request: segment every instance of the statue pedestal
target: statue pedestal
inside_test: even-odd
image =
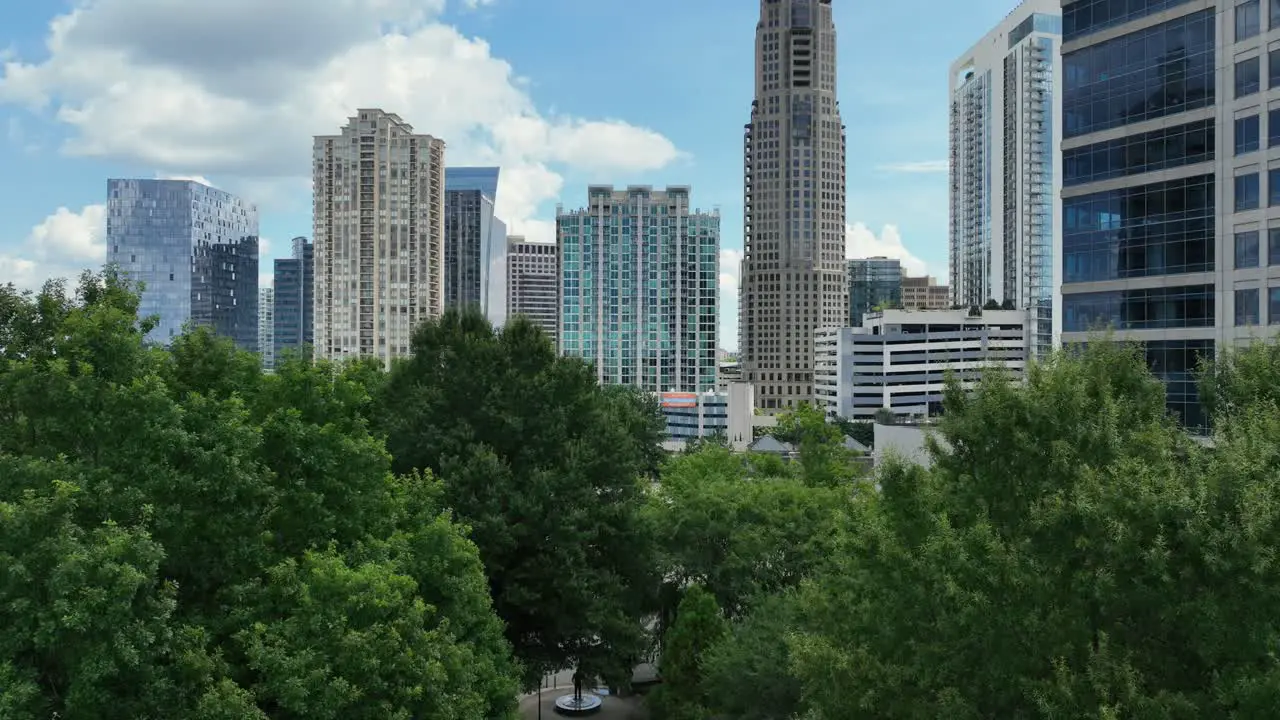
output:
[[[555,701],[555,711],[561,715],[575,717],[589,716],[599,712],[603,704],[602,698],[595,694],[583,692],[580,698],[572,694],[559,696]]]

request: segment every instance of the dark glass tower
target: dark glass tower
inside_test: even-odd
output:
[[[166,345],[188,324],[209,326],[218,334],[232,339],[239,348],[257,352],[258,314],[258,216],[256,207],[229,193],[190,180],[112,179],[108,181],[107,259],[129,277],[144,284],[139,315],[159,320],[146,339]]]
[[[284,351],[305,352],[314,342],[314,285],[313,280],[314,260],[313,245],[306,237],[295,237],[292,242],[292,257],[274,260],[274,355],[278,362]]]

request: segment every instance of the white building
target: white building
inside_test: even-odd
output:
[[[414,134],[412,127],[397,116],[377,109],[360,109],[337,136],[315,136],[313,150],[314,298],[314,351],[317,358],[340,360],[361,356],[378,357],[389,367],[392,358],[409,355],[412,329],[442,313],[444,301],[444,141],[429,135]]]
[[[680,450],[693,440],[722,434],[735,451],[745,451],[754,440],[754,427],[771,427],[776,425],[776,417],[755,415],[754,386],[745,382],[731,382],[716,390],[700,393],[671,391],[657,394],[666,424],[665,448],[672,451]]]
[[[269,370],[274,369],[275,357],[274,324],[274,287],[260,287],[258,301],[258,326],[257,330],[258,348],[263,368]]]
[[[744,140],[744,218],[745,242],[739,296],[740,360],[745,380],[755,385],[757,406],[770,413],[789,410],[813,397],[812,344],[813,328],[849,325],[845,248],[846,192],[846,138],[837,99],[836,31],[832,17],[832,0],[760,0],[760,18],[756,28],[754,97]]]
[[[1060,282],[1055,282],[1055,259],[1061,257],[1062,169],[1057,157],[1062,135],[1061,124],[1055,119],[1061,111],[1061,12],[1059,0],[1025,0],[988,34],[951,65],[950,178],[950,282],[954,304],[981,307],[990,300],[1011,302],[1016,309],[1035,309],[1030,315],[1034,354],[1040,358],[1053,347],[1055,308]]]
[[[1029,340],[1026,310],[987,310],[975,315],[964,309],[915,311],[895,310],[867,314],[864,327],[821,328],[815,331],[814,350],[815,385],[814,403],[832,417],[861,420],[871,419],[881,407],[903,416],[931,416],[940,413],[944,384],[951,373],[957,373],[965,385],[976,383],[991,366],[1000,366],[1019,378],[1025,370]]]

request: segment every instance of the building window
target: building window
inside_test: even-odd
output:
[[[1280,28],[1280,0],[1269,0],[1269,27],[1272,29]]]
[[[1274,109],[1269,111],[1268,118],[1269,146],[1275,146],[1280,145],[1280,109]]]
[[[1236,327],[1259,325],[1259,289],[1237,289],[1234,293],[1234,319]]]
[[[1276,206],[1280,205],[1280,168],[1268,170],[1269,196],[1269,206]]]
[[[1260,0],[1246,0],[1235,5],[1235,40],[1239,41],[1253,37],[1260,33]]]
[[[1234,76],[1235,98],[1243,97],[1258,92],[1260,88],[1260,57],[1252,57],[1235,63]]]
[[[1213,285],[1194,285],[1136,290],[1125,290],[1067,294],[1063,296],[1063,332],[1087,332],[1109,328],[1124,330],[1213,327],[1215,320],[1215,294]]]
[[[1236,176],[1234,180],[1234,210],[1239,211],[1258,209],[1260,200],[1259,176],[1256,172],[1246,175]]]
[[[1271,325],[1280,325],[1280,287],[1272,287],[1268,289],[1268,323]]]
[[[1268,230],[1268,265],[1280,265],[1280,228],[1272,228]]]
[[[1269,68],[1268,81],[1268,86],[1272,88],[1280,86],[1280,50],[1271,50],[1268,55],[1268,64]]]
[[[1260,118],[1257,114],[1236,119],[1234,125],[1235,154],[1238,155],[1259,150],[1260,144]]]
[[[1235,232],[1234,265],[1235,269],[1256,268],[1259,264],[1259,232],[1255,231]]]

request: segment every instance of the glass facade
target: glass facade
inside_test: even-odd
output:
[[[1071,294],[1064,297],[1063,332],[1089,332],[1109,329],[1126,330],[1141,330],[1175,328],[1213,327],[1215,320],[1215,298],[1213,285],[1193,285],[1145,289]]]
[[[1064,40],[1070,40],[1190,2],[1190,0],[1081,0],[1063,7],[1063,28]]]
[[[507,232],[505,224],[495,216],[493,200],[478,189],[455,189],[450,187],[450,169],[446,169],[445,214],[444,290],[446,307],[475,307],[480,309],[495,327],[504,326],[507,314]]]
[[[657,192],[644,185],[616,191],[609,187],[591,186],[586,209],[558,212],[560,332],[559,347],[563,354],[593,361],[600,382],[636,386],[651,392],[677,391],[700,392],[715,389],[718,305],[718,259],[720,243],[720,215],[690,210],[688,188],[671,188]]]
[[[879,257],[875,258],[855,259],[848,260],[848,272],[850,307],[850,324],[855,327],[862,326],[864,314],[878,308],[898,308],[902,306],[902,283],[903,275],[900,261],[897,259]]]
[[[145,284],[139,311],[142,317],[154,316],[158,323],[147,336],[148,341],[167,345],[188,323],[210,327],[218,334],[232,339],[239,348],[258,352],[258,215],[256,207],[228,193],[191,180],[109,179],[108,183],[107,259],[129,277]]]
[[[500,173],[500,167],[445,167],[445,180],[446,190],[476,190],[483,194],[496,204]]]
[[[1215,64],[1214,11],[1210,9],[1188,15],[1069,53],[1063,56],[1064,82],[1064,139],[1213,105],[1215,100]]]
[[[1119,189],[1064,199],[1063,216],[1063,283],[1090,282],[1148,276],[1210,271],[1214,269],[1214,175],[1201,175],[1183,179]]]
[[[314,341],[314,246],[306,237],[295,237],[292,242],[292,257],[274,260],[274,357],[278,359],[287,351],[308,353]]]
[[[1202,120],[1065,150],[1063,154],[1064,168],[1063,186],[1072,186],[1210,161],[1214,159],[1215,129],[1213,120]]]

